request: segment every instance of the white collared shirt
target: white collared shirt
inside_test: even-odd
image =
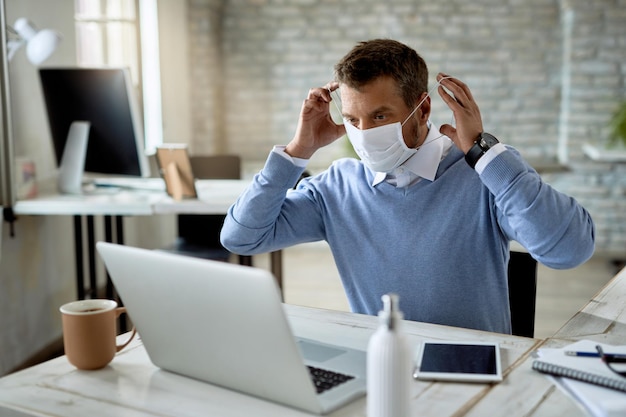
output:
[[[384,181],[385,181],[399,188],[405,187],[416,183],[424,179],[431,181],[434,180],[440,163],[451,150],[453,143],[448,137],[440,133],[438,127],[429,122],[429,130],[423,144],[414,155],[413,155],[399,167],[390,173],[377,172],[372,183],[372,187]]]

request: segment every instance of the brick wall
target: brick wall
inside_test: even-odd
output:
[[[529,159],[556,160],[559,153],[567,157],[569,172],[545,175],[547,181],[579,199],[591,212],[598,225],[598,250],[626,254],[625,166],[590,162],[581,152],[581,144],[588,141],[603,144],[607,135],[606,123],[617,103],[625,97],[626,3],[622,0],[493,0],[461,1],[392,0],[385,2],[365,0],[189,0],[193,74],[194,148],[221,150],[241,154],[248,165],[259,166],[275,143],[288,143],[294,132],[301,103],[309,88],[325,84],[332,76],[332,67],[357,41],[378,37],[394,38],[413,46],[429,63],[431,86],[437,72],[443,71],[460,78],[470,86],[482,112],[485,129],[495,134],[504,142],[515,146]],[[348,144],[343,140],[317,154],[311,162],[313,169],[322,169],[332,160],[345,154]],[[450,122],[451,115],[438,96],[434,97],[432,120],[438,124]],[[569,32],[565,30],[564,17],[567,10],[574,10],[574,24]],[[571,41],[569,60],[564,60],[564,43]]]
[[[204,154],[221,153],[225,151],[225,142],[221,140],[224,136],[222,87],[223,83],[221,38],[222,34],[221,22],[222,18],[222,0],[188,0],[188,24],[190,72],[190,95],[192,114],[192,140],[190,144],[190,150],[196,154]]]
[[[568,144],[565,155],[570,172],[544,176],[556,188],[576,197],[591,213],[597,228],[597,251],[624,259],[626,258],[626,163],[607,163],[591,161],[583,155],[582,144],[589,143],[604,147],[608,134],[608,123],[618,104],[626,98],[626,2],[617,0],[571,0],[563,2],[563,10],[572,12],[572,24],[569,36],[571,51],[562,68],[564,75],[563,94],[570,99],[563,105],[565,111],[561,115],[560,132],[566,132]],[[568,43],[566,31],[564,44]]]

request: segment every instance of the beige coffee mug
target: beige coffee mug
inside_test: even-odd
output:
[[[62,314],[63,337],[65,354],[71,364],[79,369],[88,370],[100,369],[110,363],[116,353],[128,345],[136,333],[134,326],[130,338],[121,345],[116,345],[116,320],[121,314],[126,312],[126,307],[119,307],[115,301],[104,299],[89,299],[71,302],[59,307]]]

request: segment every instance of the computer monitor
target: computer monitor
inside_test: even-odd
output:
[[[84,172],[110,176],[150,177],[149,161],[144,150],[143,126],[140,116],[128,69],[122,68],[47,68],[39,70],[42,87],[57,164],[61,167],[61,162],[68,143],[68,134],[73,123],[81,121],[88,122],[88,139],[84,157]]]

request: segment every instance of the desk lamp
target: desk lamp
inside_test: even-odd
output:
[[[24,17],[17,19],[13,27],[9,26],[7,28],[9,32],[16,36],[14,39],[9,39],[7,44],[8,52],[8,60],[10,61],[18,50],[26,44],[26,54],[30,62],[34,65],[39,65],[51,56],[61,41],[61,35],[56,31],[49,29],[45,29],[38,31],[33,24],[33,23]]]

